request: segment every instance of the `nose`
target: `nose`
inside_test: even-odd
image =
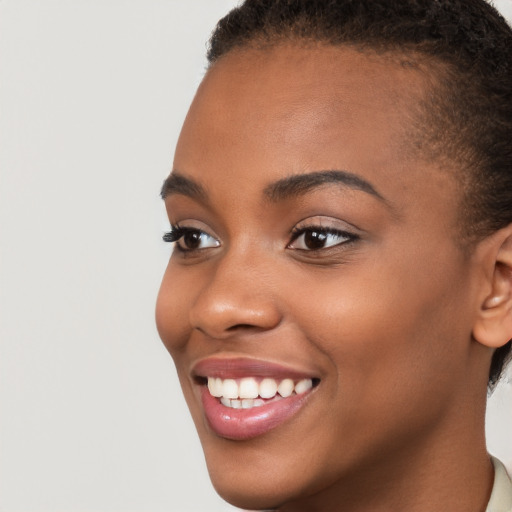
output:
[[[249,261],[247,257],[242,256],[238,258],[231,257],[223,259],[216,264],[207,283],[200,291],[189,313],[190,322],[192,327],[215,339],[225,339],[242,332],[259,332],[275,328],[281,321],[281,316],[275,295],[276,285],[272,278],[271,271],[272,266],[262,260],[257,262]]]

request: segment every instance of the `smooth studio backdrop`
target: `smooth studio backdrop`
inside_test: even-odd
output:
[[[161,344],[154,325],[154,301],[170,250],[160,239],[168,225],[158,193],[163,179],[170,171],[174,147],[186,111],[205,69],[205,42],[217,19],[237,3],[233,0],[0,0],[0,512],[218,512],[232,510],[211,490],[198,440],[181,394],[172,361]],[[512,384],[504,382],[490,401],[488,431],[490,449],[512,467]],[[512,20],[512,0],[501,0],[495,4]]]

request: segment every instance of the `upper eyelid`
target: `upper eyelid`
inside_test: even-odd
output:
[[[194,219],[187,219],[179,221],[170,221],[171,229],[191,230],[204,232],[204,233],[217,239],[219,239],[214,229],[210,225],[203,221]]]
[[[198,232],[206,235],[210,237],[218,240],[218,236],[217,236],[211,231],[207,229],[200,227],[183,225],[179,224],[176,224],[171,227],[172,230],[178,230],[184,232]]]
[[[328,216],[316,215],[318,216],[307,217],[296,223],[291,232],[297,232],[298,230],[317,229],[328,231],[329,230],[343,232],[355,236],[359,236],[363,230],[356,225],[343,220]]]
[[[184,226],[179,223],[171,223],[171,228],[162,237],[165,242],[169,242],[174,243],[181,239],[187,232],[198,232],[206,235],[209,237],[214,239],[220,243],[219,238],[215,235],[202,228],[191,226]]]

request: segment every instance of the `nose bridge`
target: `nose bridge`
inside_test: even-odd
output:
[[[228,251],[214,263],[210,279],[200,291],[190,312],[190,320],[192,327],[200,330],[212,338],[225,338],[242,329],[249,330],[264,330],[273,328],[280,322],[281,318],[275,298],[272,271],[273,267],[268,257],[257,255],[249,249],[232,250]]]

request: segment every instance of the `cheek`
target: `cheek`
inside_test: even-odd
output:
[[[193,393],[187,372],[188,364],[187,348],[190,340],[191,329],[189,321],[190,309],[193,303],[196,292],[189,279],[185,279],[182,273],[171,267],[174,263],[170,262],[164,276],[159,292],[156,305],[156,324],[161,339],[174,361],[185,398],[192,410],[194,421],[199,416],[193,412],[197,405],[193,399]]]
[[[157,299],[156,308],[156,323],[158,332],[165,346],[174,359],[185,349],[190,333],[190,328],[189,319],[191,306],[193,302],[193,298],[195,293],[191,284],[190,280],[183,282],[182,272],[176,272],[172,267],[172,262],[170,262],[164,275]]]
[[[303,285],[307,292],[303,299],[295,299],[296,320],[310,341],[330,359],[332,370],[330,377],[332,395],[345,417],[355,418],[370,414],[377,418],[385,417],[391,412],[399,417],[410,411],[412,417],[423,412],[434,415],[434,410],[448,403],[450,391],[458,383],[466,365],[466,357],[471,334],[466,295],[468,295],[464,276],[467,271],[455,257],[451,263],[449,255],[442,262],[434,255],[421,261],[411,257],[406,261],[393,261],[382,254],[380,260],[365,266],[365,273],[355,268],[341,268],[338,277],[317,279]]]

